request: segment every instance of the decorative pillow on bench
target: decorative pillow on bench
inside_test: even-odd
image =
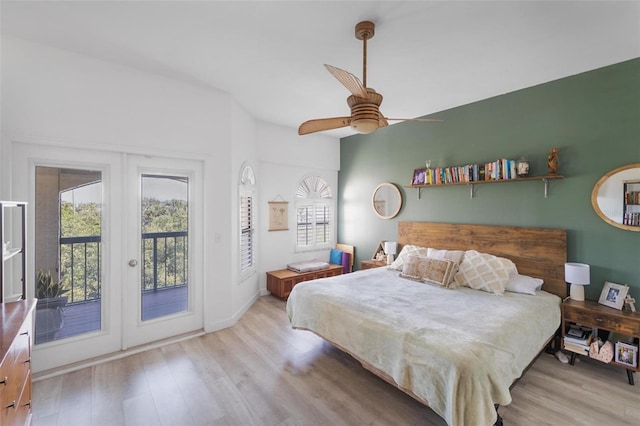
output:
[[[287,265],[287,269],[299,273],[308,272],[325,269],[329,268],[330,265],[326,262],[317,260],[311,260],[309,261],[303,261],[299,262],[291,263]]]
[[[330,262],[331,264],[342,265],[342,261],[343,251],[339,249],[331,249],[330,254]]]

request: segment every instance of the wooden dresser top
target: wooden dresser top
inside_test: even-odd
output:
[[[4,360],[12,344],[19,332],[25,320],[36,305],[37,299],[30,299],[21,301],[6,303],[0,303],[0,362]]]

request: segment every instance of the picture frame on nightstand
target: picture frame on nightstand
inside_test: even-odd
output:
[[[604,285],[598,302],[603,305],[616,309],[621,310],[625,302],[625,298],[628,292],[628,286],[623,284],[618,284],[606,281]]]
[[[636,346],[621,342],[617,342],[615,346],[615,362],[635,368],[638,364],[638,347]]]

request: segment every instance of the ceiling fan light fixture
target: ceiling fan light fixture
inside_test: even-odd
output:
[[[425,119],[387,118],[381,113],[379,108],[383,99],[382,95],[367,86],[367,41],[373,37],[375,32],[375,24],[370,21],[363,21],[356,25],[355,32],[356,38],[363,41],[363,80],[361,81],[354,75],[342,69],[326,64],[325,68],[352,94],[346,99],[351,111],[350,116],[309,120],[301,124],[298,130],[298,135],[303,135],[316,132],[341,128],[350,126],[352,130],[360,134],[369,134],[389,125],[389,120],[402,121],[442,121],[435,119]]]
[[[375,131],[379,128],[379,123],[377,119],[359,119],[355,120],[352,120],[350,124],[351,128],[357,132],[361,134],[367,134],[371,133]]]

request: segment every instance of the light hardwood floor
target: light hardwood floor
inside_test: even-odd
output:
[[[33,396],[34,425],[308,425],[445,425],[444,421],[427,408],[362,368],[358,362],[309,332],[291,330],[285,311],[285,303],[271,296],[260,298],[233,327],[73,372],[35,382]],[[636,386],[628,385],[625,371],[595,361],[583,360],[572,366],[560,363],[552,355],[542,354],[512,391],[513,403],[499,409],[506,425],[640,425],[640,377],[636,374]]]

